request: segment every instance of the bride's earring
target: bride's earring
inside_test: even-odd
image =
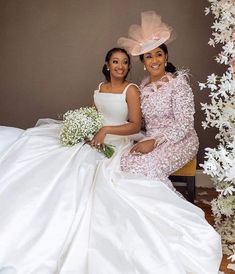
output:
[[[146,70],[145,64],[143,69]]]
[[[165,63],[165,68],[167,65],[167,60]]]
[[[107,66],[107,71],[109,71],[110,70]]]

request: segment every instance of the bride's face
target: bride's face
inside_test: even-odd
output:
[[[152,81],[155,81],[161,78],[165,73],[165,64],[167,60],[167,56],[161,48],[157,48],[153,50],[144,54],[143,62],[146,68],[146,69],[149,73]]]
[[[110,71],[110,76],[114,78],[122,78],[124,79],[128,72],[129,68],[129,62],[128,58],[126,54],[122,52],[117,52],[113,53],[107,65]]]

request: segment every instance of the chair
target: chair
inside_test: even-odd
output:
[[[170,180],[173,182],[182,182],[186,183],[187,191],[187,199],[192,203],[194,203],[194,201],[196,193],[195,183],[196,167],[197,162],[196,157],[193,159],[184,166],[172,174],[171,173]]]

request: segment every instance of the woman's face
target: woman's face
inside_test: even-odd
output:
[[[111,79],[114,78],[122,78],[124,79],[128,72],[129,66],[129,62],[128,57],[125,53],[121,52],[117,52],[113,53],[107,65],[108,69],[109,67]]]
[[[143,62],[146,68],[146,69],[150,74],[151,80],[154,81],[155,81],[161,78],[165,73],[165,64],[167,61],[167,56],[162,49],[158,47],[158,48],[144,54]]]

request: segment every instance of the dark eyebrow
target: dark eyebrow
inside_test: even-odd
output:
[[[114,56],[113,60],[128,60],[128,58],[127,57],[123,59],[122,59],[115,57]]]

